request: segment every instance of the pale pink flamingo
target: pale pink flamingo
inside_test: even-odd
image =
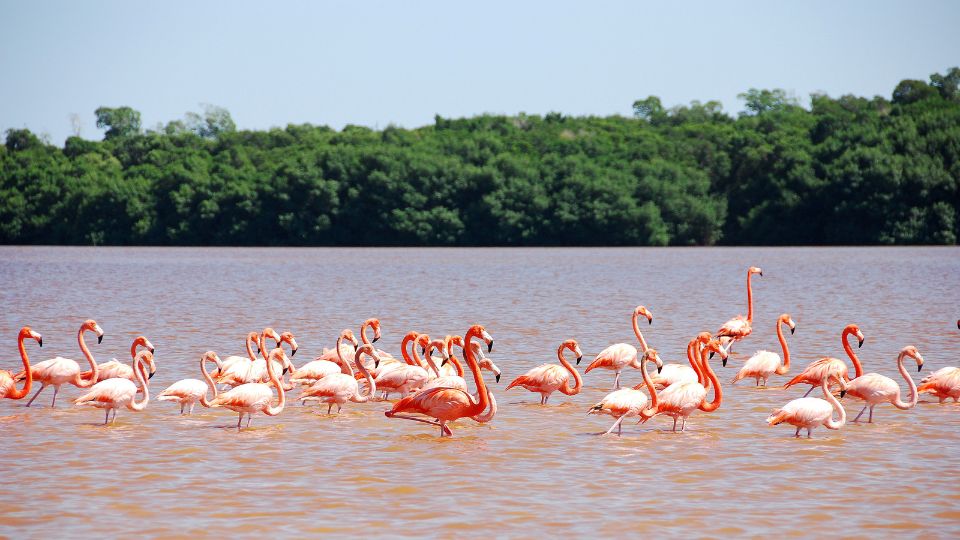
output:
[[[221,360],[219,367],[212,375],[213,378],[218,378],[223,375],[229,370],[232,370],[235,364],[245,365],[244,370],[248,369],[249,364],[256,360],[257,354],[259,354],[259,332],[249,332],[246,337],[245,342],[245,347],[247,356],[243,356],[231,355]],[[255,355],[253,347],[258,347],[258,351]]]
[[[842,398],[845,392],[842,388],[847,384],[836,373],[832,373],[821,380],[820,385],[826,399],[804,397],[792,400],[783,407],[772,412],[765,422],[772,426],[782,423],[788,423],[797,427],[794,437],[799,437],[801,428],[807,429],[807,437],[810,438],[812,428],[822,425],[829,429],[838,430],[846,423],[846,412],[840,403],[833,395],[828,388],[829,383],[835,381],[841,386],[840,394]],[[840,418],[835,422],[832,417],[835,409],[838,413]]]
[[[601,351],[585,370],[584,375],[595,369],[600,368],[615,371],[615,388],[619,388],[621,372],[625,367],[639,368],[638,351],[636,347],[625,343],[619,343],[610,346]],[[643,351],[647,350],[648,346],[640,331],[638,324],[638,317],[642,315],[648,320],[648,324],[652,324],[653,314],[642,305],[636,307],[632,315],[632,323],[633,329]]]
[[[496,382],[499,382],[502,373],[499,367],[489,358],[484,353],[479,343],[472,343],[473,351],[477,358],[478,364],[481,370],[486,370],[490,371],[494,374]],[[463,376],[464,372],[452,350],[452,346],[459,346],[462,351],[465,345],[462,336],[458,335],[448,336],[447,345],[447,355],[441,367],[445,366],[448,363],[454,363],[458,375]]]
[[[250,366],[247,376],[247,382],[254,382],[269,383],[269,377],[267,373],[266,366],[267,361],[262,358],[257,358]],[[274,365],[274,371],[280,371],[279,377],[282,383],[286,372],[295,370],[295,366],[285,353],[279,361],[273,359]],[[282,347],[282,343],[287,343],[291,345],[292,350],[291,357],[297,350],[297,345],[292,333],[285,332],[279,335],[279,340],[277,340],[276,347]],[[258,345],[261,352],[266,352],[266,339],[271,336],[271,332],[275,333],[271,328],[267,328],[259,337]],[[293,386],[285,386],[285,390],[292,390]]]
[[[452,435],[452,431],[447,427],[446,423],[462,418],[472,418],[478,421],[489,421],[496,412],[491,408],[491,414],[484,417],[488,406],[494,406],[490,399],[492,395],[484,383],[477,359],[472,346],[472,339],[481,338],[488,344],[488,351],[492,350],[493,339],[482,325],[472,325],[466,334],[464,351],[467,363],[474,377],[478,395],[477,401],[466,391],[460,389],[439,387],[423,391],[406,397],[395,403],[391,410],[385,412],[386,417],[406,419],[440,426],[440,436]],[[406,416],[400,413],[411,413],[420,414],[436,419],[436,423],[421,418]]]
[[[246,346],[250,362],[238,361],[226,368],[219,370],[220,374],[217,378],[217,383],[231,387],[235,387],[249,383],[259,383],[266,373],[266,365],[262,359],[258,359],[253,353],[250,342],[252,336],[260,353],[266,354],[266,339],[273,339],[279,347],[281,336],[271,328],[267,327],[260,333],[249,333]],[[287,358],[285,353],[282,358]]]
[[[335,363],[339,363],[341,358],[352,358],[359,345],[359,343],[351,329],[343,329],[339,335],[343,338],[338,340],[335,348],[324,348],[322,354],[315,359],[317,360],[324,360]],[[339,349],[343,349],[340,355],[337,354]]]
[[[731,385],[745,378],[755,378],[759,388],[761,379],[765,387],[768,380],[773,374],[784,375],[789,372],[790,363],[789,350],[782,331],[782,325],[786,324],[790,329],[791,335],[794,334],[796,325],[789,314],[783,314],[777,319],[776,331],[783,353],[783,362],[781,366],[781,357],[773,352],[762,350],[757,352],[746,361],[732,381]]]
[[[468,391],[467,383],[463,377],[458,375],[443,375],[441,370],[436,364],[431,352],[435,349],[439,350],[443,356],[442,362],[446,363],[448,357],[444,351],[448,349],[449,339],[441,340],[437,339],[428,341],[424,358],[428,366],[434,373],[435,377],[428,381],[419,391],[424,391],[434,388],[438,388],[442,387],[459,389],[464,391]],[[416,356],[416,351],[414,348],[414,353]]]
[[[829,357],[824,357],[811,363],[799,374],[785,384],[784,389],[797,384],[810,384],[811,388],[803,396],[808,396],[814,388],[831,375],[835,374],[839,376],[846,382],[850,380],[846,363],[840,359]],[[853,364],[856,378],[862,375],[862,365],[847,340],[848,335],[854,335],[858,340],[858,348],[863,346],[864,336],[856,324],[849,324],[844,329],[841,335],[843,348]]]
[[[6,398],[16,400],[21,399],[27,395],[31,388],[33,379],[28,355],[23,342],[29,337],[37,341],[40,347],[42,347],[42,335],[32,330],[28,325],[20,329],[18,336],[18,348],[24,368],[23,373],[24,373],[25,383],[23,388],[19,390],[16,388],[16,384],[13,373],[9,371],[0,369],[0,399]]]
[[[274,370],[274,362],[282,363],[286,356],[282,348],[278,347],[269,352],[269,361],[265,366],[271,383],[276,387],[278,394],[278,402],[276,406],[272,405],[273,393],[269,384],[254,382],[241,384],[228,391],[218,394],[210,403],[210,407],[223,407],[239,413],[237,428],[240,431],[243,415],[247,414],[247,426],[248,428],[253,414],[260,412],[269,416],[277,416],[283,411],[285,404],[285,396],[284,389]]]
[[[918,389],[918,393],[929,393],[938,398],[939,403],[943,403],[948,398],[952,398],[956,403],[960,398],[960,368],[951,366],[942,368],[922,379]]]
[[[611,392],[589,410],[587,414],[607,414],[617,419],[604,434],[610,434],[616,427],[618,431],[618,436],[622,435],[622,422],[626,417],[642,416],[644,412],[652,415],[658,405],[658,395],[646,367],[646,362],[651,359],[656,363],[658,370],[662,369],[662,361],[654,348],[647,348],[644,352],[640,362],[640,367],[644,382],[650,393],[650,408],[646,410],[648,399],[645,393],[635,388],[622,388]]]
[[[51,407],[55,407],[56,399],[61,385],[65,383],[72,384],[79,388],[89,388],[95,384],[98,376],[98,366],[92,354],[87,347],[83,338],[84,332],[89,331],[94,332],[98,338],[98,344],[102,341],[103,331],[94,320],[89,319],[82,324],[78,332],[78,342],[81,350],[91,367],[91,376],[87,378],[82,377],[79,364],[74,360],[58,357],[40,362],[31,366],[31,372],[33,380],[41,383],[41,387],[27,403],[28,408],[46,386],[50,385],[54,387],[54,393]],[[25,377],[25,373],[19,373],[15,379],[19,380]]]
[[[563,355],[564,350],[569,350],[575,354],[578,365],[582,357],[582,353],[576,339],[568,339],[561,343],[557,350],[557,355],[560,365],[554,364],[543,364],[530,370],[525,374],[518,377],[507,386],[505,390],[517,386],[521,386],[529,391],[541,394],[541,405],[545,405],[552,393],[558,390],[565,395],[572,396],[578,394],[582,386],[582,379],[575,367],[566,360]],[[573,377],[574,385],[570,387],[570,377]]]
[[[379,363],[379,357],[373,345],[368,343],[360,346],[355,353],[354,362],[342,362],[347,373],[334,374],[326,376],[310,386],[304,389],[298,399],[302,401],[318,401],[328,404],[328,414],[331,414],[333,404],[338,405],[338,414],[342,409],[342,405],[348,402],[364,403],[369,401],[376,395],[376,384],[370,372],[363,364],[361,356],[365,354],[370,355],[374,360],[374,367]],[[368,391],[365,396],[361,393],[359,384],[353,373],[354,364],[362,372],[367,381]]]
[[[721,350],[719,340],[709,340],[700,352],[700,369],[704,377],[704,383],[708,379],[714,390],[714,397],[710,402],[706,402],[707,388],[699,382],[688,382],[671,385],[659,394],[659,402],[652,414],[642,414],[639,423],[645,422],[654,416],[661,415],[673,417],[673,431],[676,432],[677,419],[681,421],[681,433],[685,428],[685,421],[695,410],[699,409],[705,412],[712,412],[719,408],[722,402],[722,389],[719,382],[708,361],[707,352],[715,353]],[[722,364],[726,364],[725,358]]]
[[[192,379],[182,379],[169,386],[157,396],[157,401],[173,401],[180,404],[180,414],[183,415],[185,408],[189,406],[187,414],[191,415],[198,400],[202,406],[210,408],[211,404],[206,398],[208,387],[212,392],[213,398],[217,397],[218,393],[212,378],[205,368],[206,362],[212,362],[219,366],[221,361],[214,351],[208,351],[200,358],[200,369],[204,380]]]
[[[350,329],[344,329],[339,336],[334,349],[325,350],[323,355],[310,362],[303,365],[291,373],[290,381],[294,384],[306,385],[308,386],[328,375],[342,372],[340,361],[341,356],[336,353],[343,347],[348,347],[350,356],[355,353],[357,340]],[[345,340],[352,342],[355,346],[343,345]],[[332,361],[327,359],[328,352],[333,355]]]
[[[149,395],[148,380],[145,375],[144,363],[149,363],[153,355],[149,350],[141,350],[135,357],[132,363],[135,376],[143,393],[143,399],[137,403],[135,399],[138,389],[138,384],[125,378],[112,378],[97,383],[85,394],[73,400],[76,406],[92,406],[105,409],[105,424],[115,422],[118,408],[125,407],[133,411],[141,411],[145,409],[149,401]],[[109,419],[111,410],[113,414],[113,421]]]
[[[381,349],[374,349],[379,359],[379,365],[375,367],[365,366],[372,376],[376,377],[381,373],[404,365],[390,353]],[[369,318],[362,323],[360,330],[360,337],[362,344],[373,344],[381,338],[381,327],[379,319],[375,318]],[[372,328],[374,335],[372,342],[366,335],[367,328]],[[355,365],[354,369],[355,373],[357,369]],[[358,357],[354,354],[354,358]],[[361,375],[357,373],[358,377]]]
[[[725,352],[729,354],[734,343],[741,340],[746,337],[752,332],[753,312],[753,305],[751,279],[752,274],[758,274],[762,277],[762,270],[757,267],[750,267],[747,272],[747,290],[748,314],[745,319],[742,315],[738,315],[724,323],[716,333],[716,337],[724,347]]]
[[[401,353],[406,363],[395,368],[381,373],[375,378],[376,386],[384,391],[385,399],[391,393],[397,392],[401,394],[401,398],[423,386],[431,377],[423,367],[415,364],[408,354],[407,347],[416,340],[418,333],[411,331],[404,336],[401,343]]]
[[[135,376],[132,365],[121,363],[118,359],[114,358],[109,361],[98,364],[98,378],[97,382],[112,378],[124,378],[136,382]],[[130,348],[130,356],[132,361],[136,356],[139,347],[146,349],[155,354],[155,348],[145,336],[138,336],[133,342]],[[156,370],[156,366],[152,357],[148,361],[148,379],[154,377]],[[93,372],[89,370],[82,373],[82,378],[90,378]]]
[[[900,352],[897,359],[897,368],[906,381],[910,392],[910,402],[902,402],[900,395],[900,387],[895,381],[885,376],[872,372],[856,377],[846,385],[846,394],[865,402],[864,407],[852,422],[856,423],[865,411],[869,408],[868,424],[872,422],[873,409],[878,403],[889,402],[898,409],[906,410],[914,407],[918,401],[918,394],[917,387],[904,366],[905,357],[913,358],[917,362],[918,373],[925,362],[915,346],[906,346]]]
[[[656,375],[650,377],[655,387],[659,392],[673,384],[685,382],[698,382],[709,390],[709,380],[705,378],[700,370],[698,356],[704,344],[712,339],[710,332],[702,332],[687,344],[687,359],[690,366],[674,363],[664,364],[662,370]],[[725,360],[727,356],[726,352],[721,348],[720,352],[721,358]],[[640,389],[645,385],[641,383],[633,388]]]

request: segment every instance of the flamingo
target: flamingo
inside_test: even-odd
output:
[[[541,405],[545,405],[553,392],[558,390],[563,394],[571,396],[578,394],[582,386],[582,379],[576,369],[563,356],[564,349],[568,349],[574,353],[578,365],[583,355],[575,339],[568,339],[561,343],[557,350],[557,356],[561,365],[551,364],[543,364],[530,370],[525,374],[518,377],[507,386],[505,390],[517,386],[521,386],[529,391],[541,394]],[[569,383],[571,375],[575,381],[572,388]]]
[[[52,359],[43,361],[31,366],[31,374],[33,380],[41,383],[41,387],[27,403],[28,408],[46,386],[51,385],[55,388],[51,407],[55,407],[56,400],[61,384],[70,383],[79,388],[89,388],[96,383],[98,375],[98,366],[92,354],[86,346],[83,335],[86,330],[96,333],[98,340],[98,344],[102,342],[104,332],[94,320],[88,319],[81,325],[77,337],[80,348],[91,367],[91,376],[87,378],[82,377],[79,365],[76,361],[58,356]],[[21,372],[14,379],[19,380],[25,377],[25,372]]]
[[[502,373],[499,367],[489,358],[483,353],[482,348],[479,343],[473,343],[471,346],[475,355],[477,355],[478,360],[478,364],[481,370],[487,370],[492,372],[495,376],[495,381],[499,383]],[[465,348],[463,337],[458,335],[448,336],[447,347],[447,355],[442,366],[445,366],[447,362],[453,363],[458,375],[463,376],[464,371],[452,351],[454,345],[459,346],[462,350]]]
[[[637,349],[633,346],[625,343],[617,343],[602,350],[585,370],[584,375],[597,368],[612,370],[616,372],[615,389],[620,388],[620,378],[622,369],[628,367],[639,368]],[[632,315],[632,324],[634,332],[641,345],[643,351],[647,350],[648,346],[639,329],[638,318],[641,314],[648,319],[648,324],[652,324],[653,315],[648,309],[641,305],[636,307]]]
[[[710,332],[701,332],[695,339],[688,343],[687,350],[687,358],[690,366],[674,363],[664,364],[662,371],[651,378],[656,389],[660,391],[671,385],[686,382],[699,382],[709,389],[709,380],[705,379],[700,369],[699,363],[696,359],[703,345],[712,339]],[[720,353],[723,360],[727,358],[726,352],[721,349]],[[640,389],[645,385],[641,383],[633,388]]]
[[[124,378],[132,381],[136,381],[132,365],[121,363],[118,359],[114,358],[107,362],[98,364],[98,373],[97,382],[112,378]],[[151,353],[155,353],[155,348],[146,337],[141,335],[134,339],[130,349],[130,354],[131,360],[135,358],[139,347],[147,348]],[[152,378],[156,371],[156,366],[151,357],[149,364],[149,374],[148,378]],[[93,372],[89,370],[80,374],[84,378],[90,378]]]
[[[797,427],[795,437],[799,438],[801,428],[807,429],[807,437],[810,438],[812,428],[822,425],[829,429],[838,430],[846,423],[846,412],[839,402],[828,389],[829,382],[836,381],[841,387],[841,398],[845,393],[844,388],[846,384],[841,377],[835,373],[831,373],[826,377],[822,378],[819,385],[823,391],[826,400],[818,398],[804,397],[792,400],[782,408],[774,410],[766,420],[769,425],[774,426],[785,422]],[[835,409],[839,414],[839,418],[836,422],[831,418]]]
[[[363,364],[361,357],[364,354],[370,355],[374,360],[375,368],[379,363],[380,359],[372,344],[366,343],[357,348],[354,358],[354,363],[363,374],[367,381],[368,391],[366,395],[361,394],[359,384],[353,373],[353,369],[349,361],[342,364],[347,373],[334,374],[326,376],[309,387],[304,389],[299,397],[300,401],[313,400],[328,403],[328,414],[330,414],[334,403],[338,406],[338,414],[342,409],[342,405],[349,401],[359,403],[368,402],[376,394],[376,383],[371,373]]]
[[[752,333],[753,311],[753,306],[751,280],[752,274],[758,274],[762,277],[762,270],[757,267],[750,267],[747,272],[747,290],[748,314],[746,318],[741,315],[732,318],[723,324],[716,334],[722,345],[725,345],[724,349],[726,353],[730,353],[732,349],[733,343],[739,341]]]
[[[434,373],[435,377],[428,381],[419,391],[424,391],[434,388],[442,387],[459,389],[464,391],[468,390],[467,384],[464,378],[458,375],[443,375],[441,369],[437,367],[434,359],[431,354],[433,349],[437,349],[444,355],[442,361],[446,367],[448,357],[444,351],[449,349],[449,339],[441,340],[438,339],[429,341],[425,350],[425,360],[428,366]],[[415,348],[413,353],[416,355]],[[457,362],[454,358],[453,362]]]
[[[227,368],[221,369],[217,378],[217,383],[232,387],[236,387],[248,383],[259,383],[266,372],[266,367],[264,361],[256,358],[250,346],[251,337],[257,345],[259,352],[266,354],[265,345],[266,338],[273,339],[279,347],[282,338],[272,328],[266,327],[260,334],[253,332],[248,335],[246,346],[250,362],[238,361]],[[286,359],[285,353],[282,358]]]
[[[269,379],[266,368],[267,361],[262,358],[257,358],[250,366],[247,376],[247,382],[255,382],[268,383]],[[289,371],[293,371],[295,367],[285,353],[279,362],[274,359],[274,371],[281,370],[279,377],[282,383],[285,374]],[[297,350],[297,345],[295,340],[290,332],[285,332],[279,335],[279,340],[277,340],[276,347],[282,347],[282,343],[286,342],[291,345],[292,351],[290,356],[293,356]],[[266,328],[259,338],[258,345],[261,352],[266,351],[266,340],[271,334],[271,332],[276,333],[270,328]],[[285,390],[290,390],[294,387],[292,385],[288,387],[285,386]]]
[[[622,435],[622,422],[625,417],[641,416],[645,412],[652,415],[658,404],[657,393],[646,367],[646,362],[651,359],[657,364],[658,371],[662,369],[663,363],[655,349],[647,348],[640,360],[640,367],[644,381],[650,393],[650,409],[645,409],[648,399],[646,395],[638,389],[629,387],[616,390],[610,393],[588,411],[588,414],[607,414],[617,419],[603,435],[610,434],[616,427],[618,431],[618,436]]]
[[[338,340],[336,348],[324,348],[322,354],[315,359],[318,360],[324,360],[335,363],[339,362],[341,357],[337,352],[342,346],[343,350],[341,355],[350,358],[353,356],[359,343],[351,329],[343,329],[340,334],[343,340]]]
[[[948,398],[952,398],[956,403],[960,398],[960,368],[951,366],[942,368],[922,379],[918,389],[918,393],[930,393],[937,397],[939,402],[942,403]]]
[[[811,363],[799,374],[784,385],[784,389],[796,384],[811,384],[810,388],[803,397],[808,396],[815,387],[832,374],[837,374],[846,382],[850,380],[847,365],[840,359],[829,357],[824,357]],[[862,347],[864,337],[857,324],[849,324],[844,329],[841,335],[844,350],[850,359],[855,369],[855,377],[862,376],[862,367],[856,355],[848,343],[847,337],[852,334],[858,338],[858,348]]]
[[[253,350],[253,346],[258,346],[259,340],[259,332],[249,332],[246,337],[245,341],[246,357],[234,355],[229,356],[222,360],[217,370],[212,376],[218,378],[223,375],[229,370],[232,370],[235,364],[243,365],[245,370],[256,358]]]
[[[205,368],[206,362],[212,362],[219,366],[221,361],[214,351],[208,351],[200,358],[200,370],[205,380],[191,379],[182,379],[169,386],[157,396],[157,401],[174,401],[180,403],[180,414],[183,415],[185,407],[189,407],[187,414],[192,415],[195,404],[199,401],[202,406],[210,408],[211,404],[206,398],[208,386],[211,390],[215,399],[218,393],[212,378]]]
[[[484,383],[472,344],[472,340],[479,338],[484,340],[488,347],[488,351],[492,350],[493,339],[482,325],[472,325],[466,333],[464,350],[466,360],[475,380],[478,396],[477,402],[466,390],[440,387],[427,390],[406,397],[396,402],[391,410],[385,412],[386,417],[406,419],[440,426],[440,437],[453,434],[446,424],[451,421],[468,417],[478,421],[489,421],[495,413],[495,403],[490,399],[492,395]],[[399,414],[402,413],[415,413],[435,418],[436,422]],[[487,406],[491,406],[491,412],[484,417]]]
[[[135,399],[139,387],[136,383],[125,378],[111,378],[97,383],[85,394],[73,400],[76,406],[83,406],[87,405],[105,409],[105,420],[104,425],[115,422],[117,410],[124,406],[133,411],[141,411],[145,409],[149,400],[148,378],[145,377],[144,363],[151,363],[153,354],[148,350],[141,350],[135,357],[132,363],[135,376],[143,393],[143,398],[139,403]],[[110,414],[113,410],[113,420],[110,422]]]
[[[924,361],[915,346],[906,346],[900,352],[897,359],[898,370],[906,381],[910,392],[910,402],[903,402],[900,397],[900,386],[893,380],[880,374],[871,372],[855,378],[846,385],[846,394],[853,397],[864,401],[865,405],[853,422],[856,423],[865,411],[869,408],[868,423],[872,423],[873,408],[879,403],[888,402],[899,409],[906,410],[914,407],[918,401],[918,394],[917,387],[907,371],[903,364],[906,356],[916,360],[918,373],[922,368]]]
[[[777,319],[776,331],[783,353],[783,362],[782,366],[780,356],[773,352],[762,350],[757,352],[747,360],[733,379],[731,385],[747,377],[756,379],[756,386],[760,387],[760,380],[766,386],[768,378],[774,374],[785,375],[789,370],[790,362],[789,351],[782,330],[782,325],[786,324],[790,329],[791,335],[794,334],[796,325],[789,314],[783,314]]]
[[[684,431],[686,419],[697,409],[707,412],[712,412],[719,408],[722,401],[722,390],[716,375],[710,367],[708,361],[707,352],[720,352],[721,348],[719,341],[712,339],[706,343],[700,353],[700,370],[703,374],[704,384],[708,379],[714,388],[714,396],[711,402],[706,402],[707,386],[699,382],[689,382],[671,385],[659,394],[659,402],[657,407],[653,408],[652,414],[644,413],[640,415],[639,423],[644,423],[656,415],[665,415],[673,418],[673,431],[676,432],[677,419],[681,420],[680,432]],[[726,366],[726,359],[723,359],[723,365]]]
[[[413,361],[408,354],[407,348],[410,343],[415,341],[419,334],[412,331],[404,336],[401,343],[401,352],[406,363],[395,368],[381,373],[375,379],[376,384],[388,397],[389,393],[399,392],[403,398],[409,393],[421,387],[431,378],[427,371],[419,365],[415,365]]]
[[[210,402],[210,407],[223,407],[239,413],[237,429],[240,430],[244,414],[247,414],[247,428],[249,426],[253,413],[260,412],[269,416],[277,416],[283,411],[285,404],[285,395],[283,386],[278,379],[274,370],[274,362],[282,362],[286,357],[284,350],[278,347],[270,351],[266,368],[271,383],[277,388],[278,396],[278,402],[277,406],[272,405],[273,394],[269,384],[254,382],[241,384],[226,392],[220,393]]]
[[[23,342],[29,337],[37,341],[40,347],[42,347],[42,335],[34,331],[28,326],[24,326],[20,331],[18,335],[18,348],[24,368],[25,382],[23,389],[17,390],[13,374],[9,371],[0,369],[0,399],[4,398],[17,400],[21,399],[27,395],[31,389],[33,378],[28,356]]]
[[[360,337],[362,344],[373,344],[381,338],[381,328],[379,319],[375,318],[369,318],[362,323],[360,330]],[[367,368],[375,378],[381,373],[400,366],[404,365],[390,353],[381,349],[374,349],[379,359],[379,365],[372,368]],[[372,342],[366,335],[367,328],[373,328],[374,336]]]
[[[304,385],[308,386],[328,375],[336,373],[341,373],[340,357],[336,354],[341,348],[341,346],[349,347],[349,345],[342,345],[343,341],[348,340],[354,344],[354,347],[350,350],[349,354],[353,354],[356,349],[356,339],[350,329],[344,329],[339,336],[334,349],[325,350],[323,355],[293,371],[290,379],[291,383]],[[333,354],[333,359],[328,361],[328,351]]]

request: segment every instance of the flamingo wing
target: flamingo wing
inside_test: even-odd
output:
[[[99,382],[92,386],[88,392],[74,400],[75,405],[92,405],[100,407],[109,406],[119,406],[129,402],[137,394],[137,388],[135,384],[127,379],[113,378]]]
[[[166,400],[174,400],[197,399],[206,393],[208,389],[206,382],[196,379],[184,379],[176,382],[171,385],[164,390],[157,396],[157,400],[163,401]]]
[[[601,351],[585,370],[584,373],[589,373],[592,369],[600,368],[618,370],[636,361],[638,353],[636,347],[625,343],[619,343],[610,346]]]

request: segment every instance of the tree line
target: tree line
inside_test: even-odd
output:
[[[656,96],[635,101],[633,117],[570,117],[562,114],[436,118],[434,124],[411,130],[392,126],[379,130],[350,125],[340,130],[306,124],[260,131],[237,130],[229,112],[214,106],[151,130],[142,130],[139,112],[126,106],[96,110],[97,126],[106,129],[102,142],[69,137],[62,148],[47,143],[26,129],[9,129],[0,150],[0,244],[184,245],[688,245],[956,244],[960,228],[960,71],[955,67],[926,81],[903,80],[889,98],[813,95],[808,110],[780,90],[750,90],[741,95],[747,109],[734,118],[713,101],[665,108]]]

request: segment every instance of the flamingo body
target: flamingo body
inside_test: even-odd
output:
[[[922,379],[918,389],[918,393],[932,393],[941,403],[948,398],[952,398],[956,403],[960,398],[960,368],[956,367],[944,367]]]
[[[659,390],[678,384],[689,382],[697,382],[698,378],[697,374],[690,366],[673,363],[663,365],[662,371],[657,375],[651,377],[655,387]]]
[[[298,384],[309,385],[329,375],[337,373],[341,373],[341,367],[335,362],[318,358],[301,366],[301,367],[292,372],[290,379],[291,383]]]
[[[159,401],[173,401],[179,403],[182,411],[184,407],[189,407],[189,413],[192,414],[195,404],[206,394],[208,387],[207,382],[197,379],[183,379],[174,383],[161,392],[156,399]]]
[[[378,388],[388,393],[399,392],[401,396],[405,396],[410,392],[423,386],[430,378],[426,370],[419,366],[402,364],[385,372],[381,370],[380,374],[376,378],[376,384]]]
[[[769,377],[772,376],[781,365],[781,358],[779,354],[769,351],[762,350],[757,352],[746,361],[732,381],[734,383],[746,378],[755,378],[758,386],[762,379],[765,386]]]

